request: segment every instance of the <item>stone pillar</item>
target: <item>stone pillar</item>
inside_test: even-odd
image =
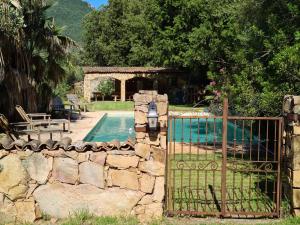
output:
[[[150,201],[147,205],[152,205],[157,213],[162,215],[163,211],[163,202],[165,195],[165,163],[167,148],[167,131],[168,109],[168,95],[158,95],[156,91],[140,91],[133,96],[134,102],[136,139],[135,151],[136,155],[142,157],[144,161],[140,162],[139,167],[141,171],[146,172],[145,175],[155,177],[155,185],[153,193],[151,196]],[[156,104],[159,117],[158,122],[159,126],[158,130],[154,132],[150,132],[147,125],[147,116],[149,104],[153,100]]]
[[[121,82],[121,95],[120,98],[121,96],[121,101],[124,102],[126,101],[126,80],[122,79]]]
[[[91,80],[86,77],[89,75],[85,75],[84,82],[84,96],[85,100],[88,100],[86,101],[91,102],[91,84],[90,86]]]
[[[283,160],[283,193],[286,198],[290,200],[292,212],[297,216],[300,216],[300,120],[300,96],[293,96],[289,95],[284,98],[283,106],[284,124],[283,143],[285,147],[285,152]]]

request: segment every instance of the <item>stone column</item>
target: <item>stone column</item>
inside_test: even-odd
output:
[[[85,75],[84,82],[84,98],[89,102],[91,102],[91,86],[90,84],[91,80],[86,77],[89,75]]]
[[[121,95],[120,98],[121,96],[121,101],[124,102],[126,101],[126,80],[122,79],[121,82]]]
[[[300,120],[299,122],[300,114],[300,96],[293,96],[289,95],[284,98],[283,106],[284,124],[283,143],[285,147],[285,152],[283,160],[283,193],[287,199],[289,199],[291,204],[291,208],[293,212],[296,216],[300,216]]]
[[[140,162],[139,167],[141,171],[145,172],[145,176],[155,177],[155,184],[153,193],[150,197],[149,201],[145,207],[145,216],[151,216],[150,212],[155,210],[157,216],[162,216],[163,210],[163,201],[165,197],[165,163],[167,148],[167,131],[168,109],[168,95],[158,95],[156,91],[138,91],[140,92],[134,95],[135,119],[136,140],[135,151],[136,155],[140,156],[144,161]],[[157,131],[153,132],[149,131],[147,124],[147,116],[149,104],[153,100],[156,104],[159,117],[158,120],[159,127]],[[150,205],[153,210],[147,210]]]

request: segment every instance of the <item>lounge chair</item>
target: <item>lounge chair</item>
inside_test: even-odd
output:
[[[51,101],[50,107],[51,113],[51,114],[55,116],[59,116],[59,118],[68,118],[68,120],[71,120],[71,112],[70,110],[65,108],[65,105],[60,97],[56,96]]]
[[[42,127],[38,124],[37,123],[34,127],[32,124],[26,122],[14,123],[9,123],[8,119],[2,114],[0,114],[0,127],[4,132],[7,136],[9,136],[12,140],[16,140],[19,139],[19,135],[27,135],[29,142],[31,139],[31,135],[37,135],[40,142],[41,138],[41,134],[48,134],[50,135],[50,139],[52,139],[52,134],[55,133],[59,133],[60,135],[60,139],[62,139],[63,135],[63,131],[64,130],[50,127]]]
[[[70,120],[62,119],[51,119],[51,115],[46,114],[42,113],[35,113],[27,114],[23,108],[21,106],[17,105],[15,108],[20,115],[24,121],[28,123],[33,127],[37,125],[43,126],[47,126],[63,124],[63,131],[65,131],[65,124],[68,124],[68,132],[70,132]],[[39,118],[44,118],[42,119],[37,119]]]
[[[82,103],[76,94],[67,94],[67,98],[71,105],[71,110],[73,109],[77,109],[82,110],[83,107],[83,111],[86,112],[87,110],[87,105],[86,103]]]

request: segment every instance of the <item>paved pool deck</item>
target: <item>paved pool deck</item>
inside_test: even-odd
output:
[[[70,127],[71,133],[65,132],[63,133],[63,137],[70,137],[72,140],[72,142],[80,141],[84,139],[84,138],[97,123],[105,114],[107,112],[84,112],[86,113],[82,113],[82,119],[71,121]],[[41,136],[41,140],[44,141],[50,138],[48,134],[44,134],[42,135]],[[53,140],[57,141],[61,140],[59,134],[53,134]],[[37,135],[32,135],[31,138],[33,139],[37,139]],[[27,140],[27,136],[21,136],[26,140]]]
[[[105,114],[117,115],[132,114],[133,116],[134,111],[98,111],[96,112],[82,112],[82,119],[71,121],[70,127],[71,133],[64,132],[62,137],[69,137],[71,138],[73,143],[78,141],[82,141],[86,136],[94,127],[98,122]],[[41,140],[44,141],[48,140],[50,136],[48,134],[44,134],[42,135],[41,136]],[[57,141],[61,140],[59,134],[53,134],[53,140]],[[30,138],[38,140],[37,135],[32,135]],[[22,136],[20,137],[26,140],[27,140],[27,136]]]

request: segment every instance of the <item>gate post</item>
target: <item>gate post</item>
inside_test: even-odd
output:
[[[139,164],[140,183],[144,182],[144,186],[141,186],[141,191],[146,194],[138,204],[139,205],[136,211],[136,215],[144,221],[146,219],[149,221],[156,217],[161,217],[163,214],[163,210],[165,195],[166,175],[165,171],[166,165],[168,120],[168,95],[160,95],[155,91],[147,91],[141,90],[134,95],[134,114],[136,137],[135,154],[141,157]],[[158,125],[156,129],[151,130],[149,126],[149,122],[147,118],[150,104],[152,101],[157,105]]]
[[[284,125],[283,142],[285,149],[285,153],[283,157],[283,174],[284,172],[283,181],[283,193],[286,198],[290,201],[291,205],[291,210],[294,215],[300,216],[300,96],[293,96],[289,95],[284,97],[283,107]]]
[[[223,113],[222,140],[222,161],[221,188],[221,216],[224,217],[225,217],[226,213],[226,181],[227,153],[227,133],[228,113],[228,98],[224,98],[223,107]]]

